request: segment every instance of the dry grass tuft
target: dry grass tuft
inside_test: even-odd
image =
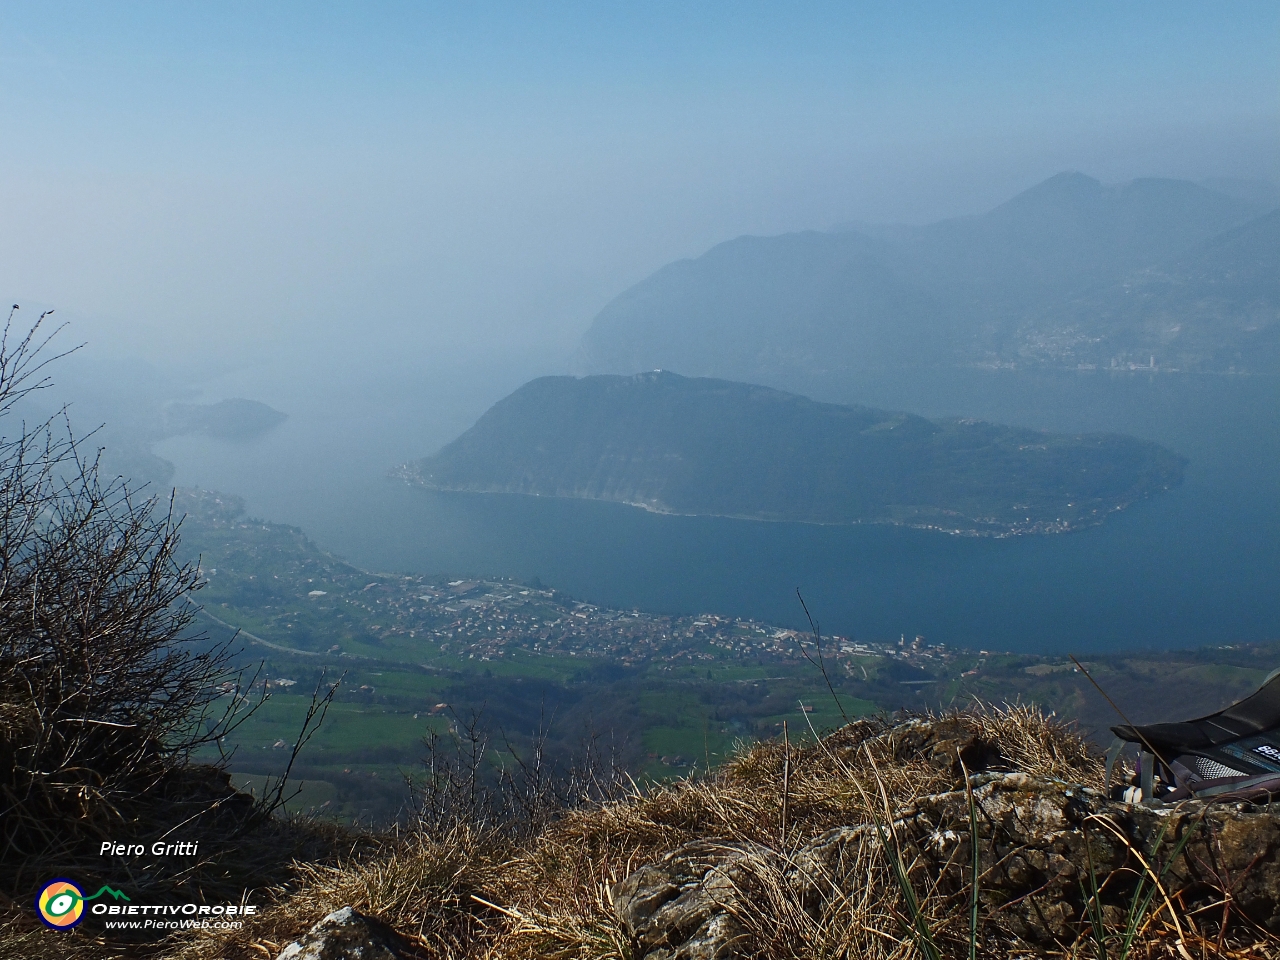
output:
[[[763,958],[870,958],[897,960],[926,954],[909,930],[910,921],[884,845],[873,831],[846,854],[841,877],[819,878],[825,897],[806,899],[784,875],[797,848],[833,827],[887,823],[886,808],[899,808],[924,795],[954,790],[964,783],[956,757],[988,769],[1014,766],[1043,777],[1097,784],[1102,763],[1070,729],[1032,707],[978,707],[969,712],[891,725],[880,719],[861,719],[815,743],[800,747],[773,742],[748,746],[713,777],[657,786],[617,801],[567,812],[527,840],[459,827],[435,839],[418,833],[386,839],[331,866],[297,864],[292,881],[269,892],[274,902],[243,931],[204,935],[171,944],[169,960],[269,958],[332,909],[349,905],[387,921],[411,938],[424,958],[533,958],[630,960],[634,952],[611,906],[610,888],[629,874],[694,839],[745,849],[735,877],[749,895],[736,918],[747,932],[748,955]],[[1203,939],[1159,907],[1149,917],[1133,958],[1276,957],[1276,942],[1263,934],[1237,942]],[[940,895],[906,844],[900,850],[940,957],[969,957],[967,905]],[[979,957],[1037,955],[992,924],[977,947]],[[1097,955],[1090,941],[1062,947],[1056,956],[1082,960]],[[786,836],[780,830],[784,800],[789,810]]]

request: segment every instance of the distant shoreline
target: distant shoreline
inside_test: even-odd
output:
[[[936,524],[893,519],[860,519],[840,522],[754,516],[743,514],[697,513],[684,512],[649,503],[583,495],[564,495],[529,493],[500,489],[471,489],[434,484],[424,480],[412,465],[404,464],[389,472],[389,478],[401,480],[410,486],[441,493],[530,497],[538,499],[611,503],[637,508],[656,515],[696,518],[723,519],[776,524],[802,524],[808,526],[843,528],[859,526],[887,526],[926,531],[971,538],[1004,539],[1027,536],[1048,536],[1072,533],[1094,528],[1102,525],[1104,517],[1088,523],[1062,521],[1052,524],[1037,522],[1024,529],[1016,525],[990,530],[972,528],[949,528]],[[1108,513],[1120,512],[1130,504],[1122,504],[1111,508]]]

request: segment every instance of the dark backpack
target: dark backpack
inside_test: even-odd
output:
[[[1123,725],[1111,728],[1118,738],[1107,753],[1106,784],[1109,796],[1130,802],[1175,802],[1184,799],[1270,801],[1272,797],[1280,799],[1280,670],[1273,672],[1256,692],[1220,712],[1195,720],[1137,726]],[[1112,770],[1122,751],[1130,744],[1137,744],[1140,750],[1136,773],[1130,785],[1111,790]]]

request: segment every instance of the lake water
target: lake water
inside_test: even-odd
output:
[[[623,505],[504,496],[446,495],[413,489],[385,478],[394,464],[435,451],[501,395],[451,388],[446,381],[341,403],[323,395],[238,391],[288,411],[290,420],[265,437],[240,445],[187,436],[165,441],[155,451],[177,464],[176,482],[240,494],[254,515],[300,526],[320,545],[363,567],[379,570],[537,578],[583,600],[658,611],[723,613],[803,626],[794,588],[800,587],[825,631],[875,640],[922,634],[932,641],[978,648],[1047,652],[1224,644],[1280,638],[1280,379],[1138,374],[933,371],[891,374],[823,384],[810,395],[934,415],[972,416],[1050,430],[1124,432],[1159,441],[1191,460],[1182,486],[1115,516],[1100,528],[1066,535],[997,540],[964,538],[888,527],[842,528],[654,515]]]

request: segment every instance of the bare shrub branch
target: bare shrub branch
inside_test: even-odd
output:
[[[0,336],[0,883],[9,890],[28,869],[83,849],[85,838],[112,838],[112,831],[134,819],[139,804],[162,793],[200,747],[217,742],[245,708],[234,696],[230,707],[218,711],[219,683],[231,676],[229,643],[213,645],[189,632],[195,609],[187,600],[200,586],[198,565],[178,560],[179,525],[171,503],[137,494],[122,478],[102,479],[97,452],[87,456],[63,412],[33,428],[8,432],[17,401],[48,385],[45,367],[64,353],[47,356],[50,337],[40,334],[46,314],[21,338],[12,333],[13,312]]]

